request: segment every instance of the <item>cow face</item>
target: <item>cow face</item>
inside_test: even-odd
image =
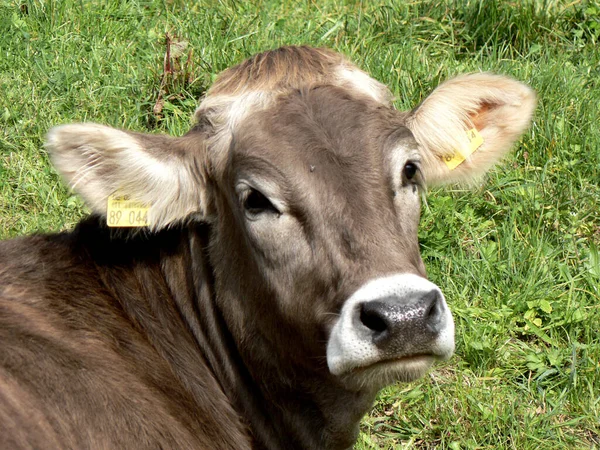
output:
[[[230,298],[243,300],[226,302],[227,317],[236,317],[240,333],[249,332],[245,319],[260,311],[261,322],[243,342],[263,342],[250,352],[255,355],[264,351],[264,359],[280,351],[281,357],[299,364],[313,364],[325,355],[330,371],[338,376],[373,371],[365,368],[389,359],[401,370],[386,370],[375,384],[380,385],[397,378],[410,379],[419,375],[436,358],[447,358],[453,351],[453,323],[441,291],[426,280],[417,242],[417,226],[419,218],[419,195],[426,187],[418,145],[400,116],[367,97],[352,95],[340,87],[327,86],[297,91],[280,98],[269,107],[249,116],[234,130],[224,174],[218,176],[217,215],[220,225],[216,255],[222,269],[218,271],[219,292],[237,289]]]
[[[149,215],[152,228],[162,228],[176,221],[201,220],[212,224],[210,257],[215,279],[215,298],[247,364],[267,366],[274,359],[276,366],[321,373],[337,379],[348,388],[378,388],[395,380],[411,380],[423,374],[434,360],[449,358],[454,348],[454,322],[439,287],[426,280],[417,240],[420,195],[428,185],[463,180],[480,174],[498,160],[528,124],[535,102],[533,92],[518,82],[491,75],[471,75],[446,82],[412,112],[402,113],[391,109],[383,87],[343,60],[313,68],[320,55],[304,49],[311,58],[282,58],[295,85],[284,86],[261,58],[226,72],[199,108],[195,130],[181,138],[133,134],[97,125],[73,125],[56,128],[49,134],[48,143],[56,167],[97,213],[104,214],[107,196],[118,189],[151,206]],[[454,168],[444,161],[457,153],[468,154],[470,129],[475,129],[481,140],[475,152]],[[258,84],[253,78],[226,88],[238,71],[238,78],[259,71],[255,78],[268,80]]]

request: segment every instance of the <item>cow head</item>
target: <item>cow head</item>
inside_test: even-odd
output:
[[[96,213],[105,214],[108,195],[118,190],[150,206],[150,227],[155,230],[186,221],[202,221],[211,225],[210,263],[215,279],[216,301],[248,366],[317,373],[351,389],[377,389],[396,380],[411,380],[422,375],[436,359],[447,359],[454,351],[454,323],[440,288],[426,279],[417,239],[421,195],[428,186],[468,180],[481,175],[503,155],[529,124],[536,98],[528,87],[505,77],[488,74],[469,74],[444,83],[411,112],[394,111],[386,88],[334,52],[290,46],[257,56],[223,73],[197,109],[194,128],[182,138],[132,133],[93,124],[66,125],[53,129],[48,136],[48,145],[55,167]],[[477,142],[473,144],[468,135],[474,128]]]

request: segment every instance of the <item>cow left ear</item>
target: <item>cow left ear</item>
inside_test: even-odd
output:
[[[443,83],[417,107],[409,113],[406,123],[420,145],[423,158],[423,170],[428,184],[437,185],[455,182],[467,181],[481,175],[505,155],[512,145],[529,126],[536,103],[536,97],[534,91],[524,84],[503,76],[483,73],[461,76]]]
[[[203,163],[197,160],[205,154],[196,150],[204,145],[201,141],[183,138],[127,132],[96,124],[73,124],[52,128],[47,136],[47,147],[53,164],[72,189],[76,191],[93,211],[106,216],[109,197],[116,193],[147,207],[146,225],[154,229],[159,229],[194,215],[204,217],[208,203]]]

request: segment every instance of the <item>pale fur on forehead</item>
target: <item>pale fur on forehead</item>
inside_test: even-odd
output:
[[[321,79],[314,79],[305,85],[288,86],[284,89],[275,87],[271,90],[266,89],[252,90],[239,90],[235,93],[221,93],[212,95],[209,93],[202,101],[195,113],[196,120],[206,116],[213,124],[226,122],[229,128],[233,128],[248,114],[259,109],[266,108],[274,98],[287,91],[323,84],[327,84],[346,88],[356,95],[364,95],[387,106],[391,106],[392,95],[386,86],[372,78],[368,74],[349,63],[345,62],[335,68],[329,76]]]
[[[339,66],[336,72],[336,77],[340,86],[350,88],[351,91],[367,95],[376,101],[391,107],[392,96],[391,93],[387,87],[378,81],[369,76],[368,74],[354,66],[349,64]]]
[[[281,95],[298,89],[321,85],[331,85],[346,88],[353,94],[366,96],[389,107],[392,97],[386,86],[371,77],[339,54],[326,49],[317,49],[306,47],[286,47],[262,53],[222,73],[201,103],[195,113],[196,122],[207,121],[213,126],[213,141],[221,141],[224,147],[228,136],[245,117],[254,112],[268,107],[274,99]]]

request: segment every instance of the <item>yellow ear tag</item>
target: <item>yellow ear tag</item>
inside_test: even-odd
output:
[[[445,155],[444,160],[449,169],[449,170],[453,170],[457,167],[469,156],[477,150],[484,142],[483,138],[475,127],[467,131],[467,135],[469,142],[469,146],[465,155],[458,151],[451,155]]]
[[[141,202],[131,199],[129,195],[123,194],[118,192],[109,195],[107,203],[107,225],[110,227],[141,227],[148,226],[148,216],[149,206]]]

